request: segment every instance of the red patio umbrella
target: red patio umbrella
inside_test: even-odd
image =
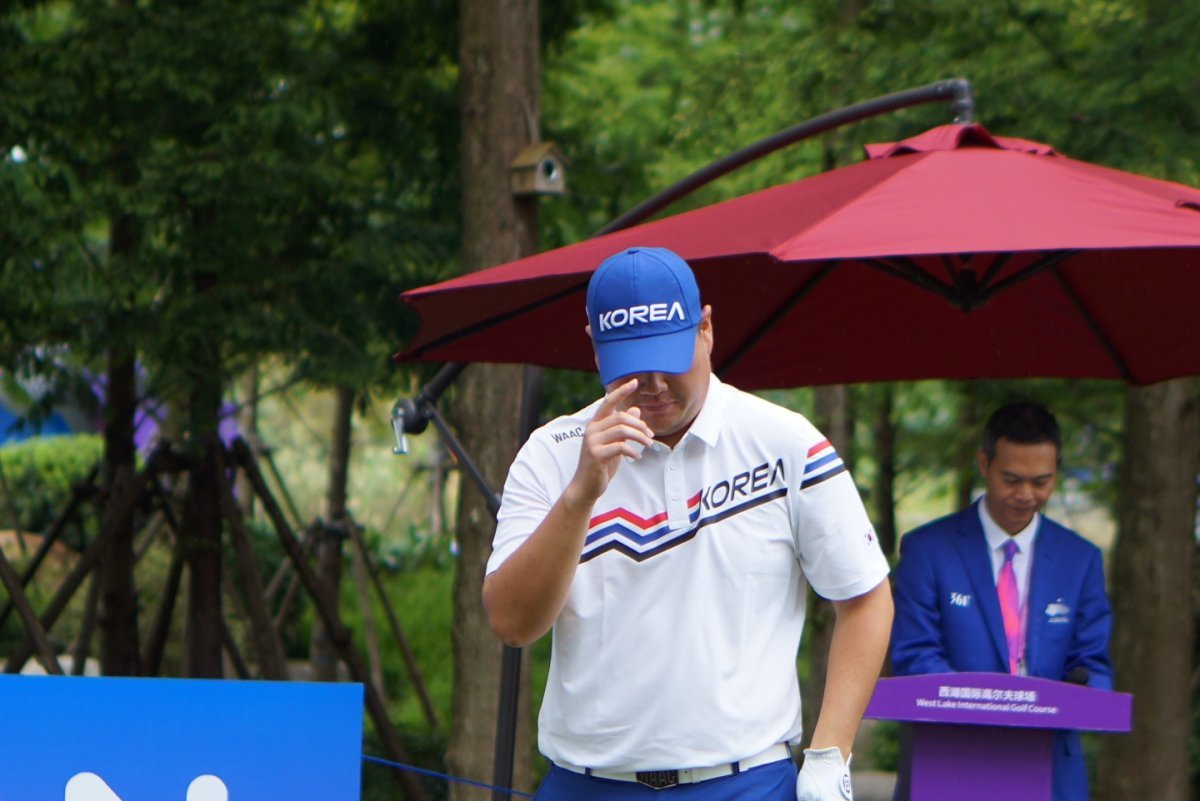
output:
[[[1045,376],[1115,378],[1142,384],[1200,372],[1200,336],[1194,328],[1200,296],[1200,190],[1073,160],[1040,143],[994,136],[974,124],[942,126],[902,142],[870,146],[863,162],[404,293],[422,320],[422,329],[398,358],[432,361],[520,363],[591,370],[594,364],[584,327],[584,288],[592,270],[609,254],[634,245],[671,247],[693,265],[705,301],[714,305],[714,368],[722,377],[746,389],[884,380]]]

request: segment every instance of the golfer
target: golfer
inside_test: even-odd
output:
[[[703,306],[691,268],[674,252],[649,247],[625,250],[606,259],[594,273],[587,291],[588,328],[606,395],[583,410],[554,420],[534,433],[509,469],[482,596],[494,631],[509,645],[526,646],[553,629],[551,666],[539,720],[538,747],[553,765],[535,797],[544,801],[591,799],[851,801],[850,747],[885,657],[892,617],[888,567],[851,477],[830,442],[802,416],[720,382],[711,372],[714,326],[711,306]],[[836,615],[821,711],[798,775],[791,749],[801,742],[801,702],[796,666],[809,585],[832,602]]]

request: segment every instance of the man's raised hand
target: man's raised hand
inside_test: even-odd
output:
[[[638,387],[637,379],[630,379],[607,394],[600,403],[593,418],[586,426],[574,481],[583,496],[594,502],[605,491],[623,456],[635,460],[653,440],[653,432],[641,418],[639,408],[628,406],[628,400]]]

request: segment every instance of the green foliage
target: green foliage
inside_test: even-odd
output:
[[[452,706],[453,680],[453,662],[450,636],[453,604],[453,571],[436,565],[416,569],[382,573],[382,579],[441,725],[438,731],[430,730],[417,694],[402,657],[400,645],[390,633],[385,610],[372,590],[372,609],[379,636],[385,683],[391,717],[398,727],[417,764],[427,769],[445,771],[444,756]],[[353,630],[360,652],[366,653],[360,604],[352,580],[343,581],[342,609],[345,621]],[[391,768],[372,766],[364,769],[364,799],[386,797],[384,787],[392,788]],[[386,752],[372,733],[368,733],[363,752],[386,759]],[[445,782],[429,780],[424,783],[432,798],[445,798]]]
[[[874,722],[870,744],[870,750],[867,758],[872,769],[892,772],[896,771],[899,760],[899,733],[900,725],[894,721],[881,720]]]
[[[97,464],[102,450],[101,438],[95,435],[62,435],[36,438],[0,447],[0,467],[5,482],[0,488],[0,530],[12,529],[14,513],[21,531],[44,535],[65,508],[75,485],[82,482]],[[49,553],[25,591],[35,610],[41,610],[57,592],[59,585],[73,564],[74,555],[98,529],[98,517],[88,503],[79,506],[74,522],[63,531],[60,541],[67,548]],[[64,651],[78,633],[85,593],[77,593],[68,605],[55,627],[47,633],[51,648]],[[12,613],[0,634],[0,653],[8,653],[24,638],[23,629],[16,615]],[[41,543],[27,540],[25,552],[14,555],[6,549],[17,573],[22,573]],[[0,593],[7,604],[9,594]]]
[[[1062,482],[1112,511],[1115,500],[1115,470],[1120,458],[1120,431],[1124,388],[1117,382],[1038,379],[1034,380],[951,382],[944,381],[904,382],[892,385],[895,396],[897,479],[894,497],[898,504],[926,489],[931,481],[950,493],[960,468],[975,476],[974,458],[981,441],[983,424],[996,407],[1013,400],[1031,400],[1045,404],[1057,417],[1063,434]],[[873,438],[872,396],[879,391],[878,385],[855,385],[851,400],[857,424],[855,430],[856,475],[865,494],[869,496],[874,484],[876,466],[871,449]],[[977,480],[974,489],[983,490]],[[964,430],[964,420],[972,421]]]
[[[446,774],[445,757],[448,745],[448,736],[443,732],[423,732],[409,729],[400,731],[400,738],[415,764],[423,770]],[[361,781],[361,801],[393,801],[399,794],[396,775],[400,768],[364,760]],[[433,776],[414,774],[429,801],[440,801],[449,797],[449,781]],[[385,759],[386,750],[372,728],[368,727],[363,746],[363,753]]]
[[[382,568],[393,574],[407,574],[427,569],[437,571],[453,571],[455,551],[451,536],[436,537],[431,536],[422,522],[410,520],[403,531],[384,539],[378,531],[368,530],[365,535],[367,544]]]
[[[412,649],[439,720],[444,727],[448,727],[452,705],[453,679],[450,634],[452,627],[453,570],[426,567],[417,570],[385,574],[384,580],[404,633]],[[390,635],[383,609],[376,599],[374,608],[375,616],[383,640],[381,644],[387,686],[391,688],[390,697],[394,718],[407,727],[418,728],[426,725],[418,698],[400,653],[400,645]]]
[[[414,326],[395,299],[401,290],[445,274],[454,255],[457,215],[454,61],[453,4],[442,4],[437,15],[415,3],[312,4],[296,0],[249,4],[209,0],[196,3],[59,3],[0,11],[0,70],[6,77],[0,96],[0,209],[1,299],[0,364],[14,365],[31,342],[68,342],[78,361],[95,366],[112,350],[133,354],[147,369],[147,392],[160,397],[186,398],[200,385],[222,387],[243,367],[269,353],[284,355],[304,381],[365,387],[391,383],[398,373],[388,358]]]
[[[102,451],[102,439],[97,435],[67,435],[36,438],[0,447],[0,467],[7,484],[8,496],[0,504],[0,529],[13,528],[11,515],[14,509],[21,531],[44,533],[60,515],[72,494],[74,485],[84,480],[91,469],[98,464]],[[94,520],[82,506],[78,517],[90,528],[94,527]],[[79,531],[73,527],[66,533],[69,542]]]

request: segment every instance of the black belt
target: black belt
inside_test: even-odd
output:
[[[619,781],[635,782],[656,790],[672,787],[683,784],[690,784],[737,774],[745,770],[791,758],[790,748],[785,744],[777,744],[756,755],[730,763],[726,763],[712,767],[626,772],[579,767],[568,763],[556,762],[554,764],[566,770],[596,778]]]

